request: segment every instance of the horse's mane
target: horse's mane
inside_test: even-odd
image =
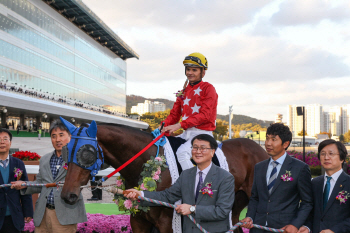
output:
[[[100,123],[97,125],[104,126],[110,126],[119,128],[123,128],[123,129],[131,131],[131,132],[144,134],[146,136],[151,136],[151,133],[149,132],[144,131],[137,128],[131,127],[126,125],[111,123]]]

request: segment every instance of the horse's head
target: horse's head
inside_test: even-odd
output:
[[[64,161],[68,163],[68,169],[63,188],[61,193],[61,197],[67,204],[75,204],[78,200],[81,190],[81,186],[86,184],[89,180],[90,176],[95,176],[100,169],[103,162],[103,153],[97,142],[96,136],[97,132],[97,126],[95,121],[92,121],[91,124],[86,127],[82,126],[78,128],[61,117],[60,118],[63,124],[67,127],[71,134],[71,140],[62,150],[62,157]]]

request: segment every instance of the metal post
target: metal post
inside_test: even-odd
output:
[[[305,163],[305,106],[303,106],[303,160]]]
[[[229,139],[233,138],[232,137],[231,123],[232,119],[232,106],[233,105],[229,106]]]

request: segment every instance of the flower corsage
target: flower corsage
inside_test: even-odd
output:
[[[291,176],[291,171],[286,170],[286,173],[285,174],[281,176],[281,179],[284,181],[293,181],[293,178]]]
[[[64,163],[63,168],[67,170],[68,170],[68,164],[66,163]]]
[[[206,184],[200,191],[203,195],[206,194],[208,194],[211,198],[213,195],[213,190],[211,189],[212,183],[206,183]]]
[[[173,94],[177,95],[175,96],[178,97],[183,100],[184,98],[184,89],[180,90],[177,92]]]
[[[346,203],[346,202],[350,197],[350,195],[347,191],[343,190],[341,191],[340,191],[338,195],[337,194],[336,199],[340,201],[340,204],[345,203]]]
[[[17,181],[20,179],[23,173],[23,171],[18,168],[15,167],[14,170],[14,174],[15,172],[14,177],[17,178]]]

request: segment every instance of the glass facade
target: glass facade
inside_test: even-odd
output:
[[[20,46],[10,40],[0,36],[0,56],[7,58],[19,63],[40,71],[42,75],[30,75],[8,67],[4,64],[0,64],[0,81],[8,80],[8,83],[15,83],[20,86],[25,86],[28,88],[42,89],[42,92],[52,93],[96,105],[102,105],[119,112],[125,112],[126,96],[126,80],[125,61],[119,58],[112,58],[84,40],[66,28],[60,23],[35,6],[29,0],[1,0],[0,7],[5,7],[26,19],[24,20],[14,14],[0,14],[0,31],[4,32],[24,42],[24,45],[29,44],[32,46]],[[51,78],[51,76],[55,76],[55,80]],[[31,25],[27,20],[35,25]],[[51,54],[50,58],[47,54]]]

